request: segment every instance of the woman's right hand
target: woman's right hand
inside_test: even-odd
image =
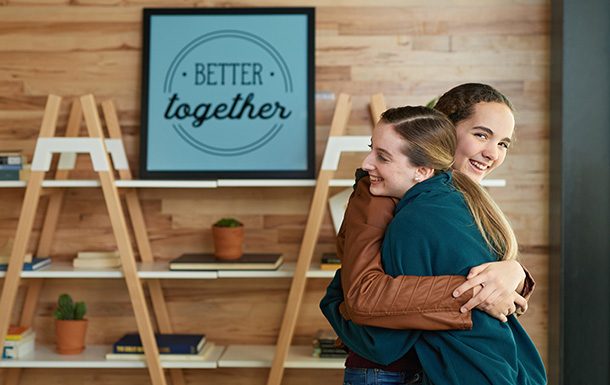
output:
[[[454,292],[454,297],[458,296],[470,289],[474,289],[475,291],[472,299],[467,302],[460,310],[463,312],[469,311],[475,307],[504,322],[507,322],[507,316],[515,312],[518,307],[523,313],[527,308],[527,301],[520,295],[515,290],[522,286],[525,278],[525,272],[519,263],[515,261],[500,261],[482,264],[471,269],[467,281],[458,287]]]
[[[527,300],[516,292],[512,292],[505,296],[500,297],[482,302],[475,307],[502,322],[508,322],[508,316],[519,310],[520,314],[524,313],[527,310],[528,304]],[[473,288],[475,297],[482,291],[484,290],[484,286],[478,285],[477,287]],[[467,311],[463,306],[460,311],[464,312]]]

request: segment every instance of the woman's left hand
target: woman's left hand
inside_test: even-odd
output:
[[[467,280],[454,291],[454,297],[458,297],[465,292],[476,287],[482,287],[459,311],[465,312],[469,311],[476,307],[499,319],[505,323],[507,319],[506,316],[512,314],[518,306],[523,313],[527,308],[527,301],[515,292],[523,284],[525,277],[525,272],[519,263],[515,261],[500,261],[482,264],[471,269],[467,277]]]

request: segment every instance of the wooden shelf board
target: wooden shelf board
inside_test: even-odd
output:
[[[296,262],[285,262],[276,270],[218,270],[218,278],[288,278],[293,276],[296,266]],[[325,271],[313,265],[307,273],[307,278],[333,278],[336,271]]]
[[[218,278],[218,273],[214,271],[169,271],[169,262],[155,262],[153,263],[138,263],[138,274],[140,278],[145,279],[214,279]]]
[[[112,347],[108,345],[88,345],[82,353],[77,355],[61,355],[56,353],[53,346],[37,344],[35,351],[23,358],[0,360],[0,367],[7,368],[104,368],[123,368],[144,367],[146,366],[134,366],[134,364],[142,364],[138,362],[120,361],[122,362],[106,361],[105,354],[111,351]]]
[[[88,345],[82,353],[77,355],[62,355],[55,353],[54,346],[44,345],[37,345],[34,352],[21,359],[10,359],[0,360],[0,368],[146,368],[146,361],[132,361],[106,360],[105,355],[113,350],[111,345]],[[162,359],[161,363],[163,368],[216,368],[218,360],[225,348],[224,346],[215,346],[206,361],[165,361]]]
[[[276,270],[218,270],[218,277],[221,278],[288,278],[292,277],[294,273],[295,263],[285,262]]]
[[[122,270],[117,268],[93,269],[79,268],[74,268],[70,262],[52,262],[51,264],[35,271],[22,271],[21,278],[71,278],[75,279],[84,278],[111,279],[122,278],[123,274]],[[138,274],[140,278],[145,279],[215,279],[219,277],[216,271],[168,271],[168,262],[157,262],[150,264],[138,263]],[[4,277],[6,272],[0,271],[0,277]]]
[[[176,180],[117,180],[115,183],[117,187],[122,188],[208,188],[231,187],[315,187],[316,180],[272,180],[196,180],[192,181]],[[45,180],[41,186],[51,188],[89,188],[101,186],[99,180]],[[507,183],[505,179],[485,179],[480,184],[485,187],[505,187]],[[329,185],[332,187],[351,187],[354,183],[354,179],[332,179]],[[0,188],[21,188],[26,186],[27,181],[0,181]]]
[[[293,276],[296,265],[296,262],[286,262],[276,270],[238,270],[198,271],[172,271],[168,270],[168,262],[155,262],[153,263],[138,263],[138,276],[142,279],[205,279],[228,278],[289,278]],[[114,268],[96,269],[74,268],[70,262],[54,262],[49,265],[34,271],[24,271],[20,274],[22,278],[55,278],[80,279],[84,278],[99,279],[115,279],[123,277],[122,270]],[[307,278],[333,278],[336,271],[329,271],[323,270],[313,265],[307,273]],[[5,276],[5,272],[0,270],[0,278]]]
[[[307,277],[310,278],[332,278],[335,276],[336,270],[324,270],[320,269],[319,265],[314,261],[310,267],[310,268],[307,273]]]
[[[115,183],[117,187],[122,188],[214,188],[218,187],[217,181],[211,180],[117,180]]]
[[[315,186],[317,180],[303,179],[267,179],[269,180],[261,179],[241,180],[221,179],[217,181],[219,187],[310,187]]]
[[[34,271],[22,271],[21,276],[23,278],[92,278],[111,279],[122,278],[123,274],[121,270],[116,268],[94,269],[74,268],[70,262],[52,262],[51,264]]]
[[[235,368],[253,368],[270,367],[276,347],[272,345],[229,345],[218,361],[218,367]],[[310,368],[333,369],[343,369],[345,359],[341,358],[337,359],[333,358],[317,358],[312,356],[312,346],[291,346],[286,361],[285,368],[298,368],[305,369]]]
[[[0,188],[21,188],[26,186],[26,181],[16,180],[11,180],[9,181],[0,181]]]

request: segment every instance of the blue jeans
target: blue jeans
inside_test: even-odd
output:
[[[421,384],[423,374],[404,371],[400,372],[392,372],[379,369],[359,368],[346,368],[344,371],[344,380],[343,385],[414,385]]]

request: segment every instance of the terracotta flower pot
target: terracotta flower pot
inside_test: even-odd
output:
[[[232,260],[240,258],[243,254],[244,230],[244,226],[234,227],[226,227],[212,226],[212,232],[214,244],[214,256],[219,259]]]
[[[56,320],[56,351],[60,354],[79,354],[85,349],[85,339],[88,322],[88,320]]]

